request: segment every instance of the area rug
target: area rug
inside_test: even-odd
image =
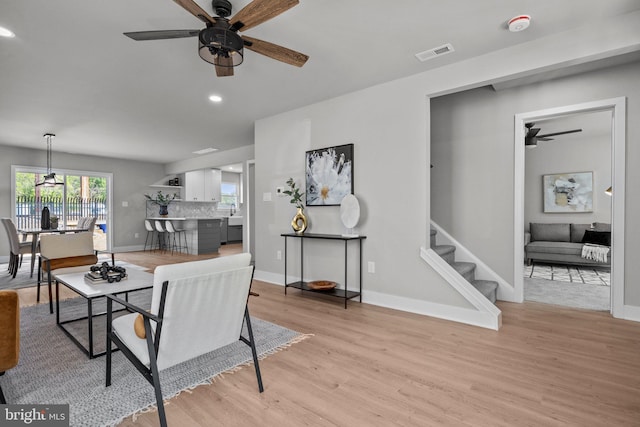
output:
[[[536,264],[532,265],[525,265],[524,272],[524,277],[529,278],[542,279],[562,282],[579,283],[601,286],[610,286],[610,269],[596,268],[582,266],[547,264]]]
[[[113,353],[112,386],[105,387],[105,356],[90,360],[70,340],[55,323],[55,315],[49,314],[47,304],[21,308],[21,345],[20,360],[17,367],[8,371],[0,380],[8,403],[29,404],[70,404],[70,426],[114,426],[130,415],[140,412],[155,405],[153,388],[120,352]],[[199,385],[211,383],[222,374],[252,363],[250,347],[239,341],[224,348],[162,371],[160,376],[163,396],[167,399]],[[259,355],[263,358],[306,338],[308,336],[253,317],[252,322]],[[78,298],[61,302],[61,313],[72,317],[86,315],[86,301]],[[104,342],[104,315],[93,323],[100,324],[103,331],[95,340]],[[130,301],[150,297],[139,292],[136,297],[132,294]],[[254,389],[258,393],[257,380]]]
[[[603,311],[610,311],[610,287],[587,284],[576,282],[564,282],[535,278],[524,277],[524,299],[528,301],[532,301],[569,307]]]
[[[37,260],[35,268],[34,276],[30,278],[30,259],[26,256],[21,267],[18,271],[14,279],[8,272],[8,264],[0,264],[0,290],[5,289],[18,289],[28,287],[36,286],[37,282]],[[145,270],[147,268],[116,260],[116,264],[127,268],[141,270]],[[110,259],[100,258],[98,262],[106,261],[110,261]]]

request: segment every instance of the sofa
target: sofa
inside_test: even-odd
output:
[[[566,264],[610,267],[611,253],[606,254],[606,262],[589,259],[582,256],[584,244],[611,247],[611,225],[607,223],[595,223],[590,224],[558,223],[530,223],[529,233],[525,233],[525,261],[529,264],[536,262]]]

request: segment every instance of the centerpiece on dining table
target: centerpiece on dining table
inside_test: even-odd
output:
[[[155,194],[151,195],[145,194],[145,198],[155,204],[159,205],[159,215],[162,217],[168,217],[168,207],[171,202],[178,198],[178,193],[169,194],[165,194],[159,189]]]

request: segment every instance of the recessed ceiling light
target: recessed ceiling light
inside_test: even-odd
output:
[[[218,103],[222,101],[222,97],[218,95],[211,95],[209,98],[209,100],[215,103]]]
[[[0,27],[0,36],[3,37],[11,38],[15,37],[15,33],[14,33],[8,29],[4,28],[5,27]]]
[[[211,148],[207,148],[192,152],[194,153],[192,154],[198,154],[200,155],[209,153],[214,152],[219,150],[217,148],[213,148],[209,147]]]

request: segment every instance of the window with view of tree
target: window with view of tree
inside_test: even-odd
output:
[[[16,171],[15,176],[15,189],[16,225],[20,228],[31,228],[39,226],[41,212],[43,207],[47,206],[53,216],[57,216],[61,225],[65,226],[75,224],[80,217],[87,216],[96,216],[98,221],[106,221],[107,179],[103,177],[91,176],[65,175],[64,179],[65,185],[52,187],[36,186],[36,184],[42,180],[43,174],[29,171]]]
[[[238,187],[236,183],[226,182],[221,182],[221,201],[218,207],[227,208],[238,208]]]

